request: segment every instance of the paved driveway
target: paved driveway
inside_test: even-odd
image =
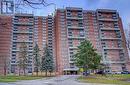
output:
[[[7,84],[1,83],[0,85],[109,85],[107,84],[97,84],[83,83],[76,81],[76,77],[77,78],[79,77],[76,75],[63,75],[65,76],[60,76],[49,79],[41,79],[35,80],[21,81],[16,82]]]

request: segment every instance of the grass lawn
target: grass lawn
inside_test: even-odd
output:
[[[116,74],[112,75],[110,74],[105,76],[99,75],[90,75],[86,77],[81,76],[81,77],[78,78],[78,80],[82,82],[93,83],[98,83],[107,84],[111,84],[124,85],[130,85],[130,82],[125,81],[128,80],[130,80],[130,73],[129,75],[125,74],[120,74],[114,75]]]
[[[0,76],[0,82],[15,82],[21,80],[31,80],[44,78],[40,76],[41,77],[31,76]]]

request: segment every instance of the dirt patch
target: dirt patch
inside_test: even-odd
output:
[[[130,79],[123,79],[125,80],[121,80],[123,81],[130,82]]]

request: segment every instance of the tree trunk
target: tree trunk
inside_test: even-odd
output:
[[[25,68],[23,69],[24,73],[24,77],[26,75],[25,72]]]
[[[6,67],[4,67],[4,76],[6,76]]]
[[[38,76],[38,70],[36,73],[36,76]]]
[[[7,69],[6,60],[5,58],[4,63],[4,76],[6,76]]]
[[[32,72],[32,77],[33,75],[33,70]]]
[[[47,77],[47,69],[46,72],[45,76]]]
[[[40,71],[41,76],[43,76],[42,71]]]
[[[51,77],[51,73],[50,71],[50,75]]]
[[[36,67],[36,76],[38,76],[38,67]]]
[[[19,77],[20,75],[20,67],[19,69]]]

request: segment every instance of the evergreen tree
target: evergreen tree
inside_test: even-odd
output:
[[[54,69],[53,56],[51,55],[47,45],[46,46],[44,50],[43,55],[41,61],[41,69],[42,73],[44,70],[46,74],[45,76],[47,76],[47,72],[50,71],[48,72],[52,72]]]
[[[93,47],[91,42],[87,40],[83,40],[85,41],[81,42],[80,46],[78,46],[78,50],[76,54],[74,55],[75,57],[75,62],[77,66],[82,67],[83,67],[84,71],[87,71],[87,69],[93,69],[93,70],[98,68],[100,64],[101,56],[96,53],[96,49],[93,48],[95,47]]]
[[[50,73],[50,77],[51,75],[51,74],[54,70],[54,66],[53,57],[54,56],[50,55],[48,61],[48,70]]]
[[[40,51],[38,45],[36,44],[33,50],[33,56],[34,64],[35,68],[34,66],[34,72],[35,70],[37,77],[38,75],[40,63],[40,52],[39,54]]]
[[[27,45],[24,41],[22,44],[21,42],[21,45],[19,49],[20,49],[19,54],[18,62],[19,70],[19,76],[20,74],[20,70],[22,69],[24,73],[25,76],[27,74],[25,72],[28,65],[28,50]]]

